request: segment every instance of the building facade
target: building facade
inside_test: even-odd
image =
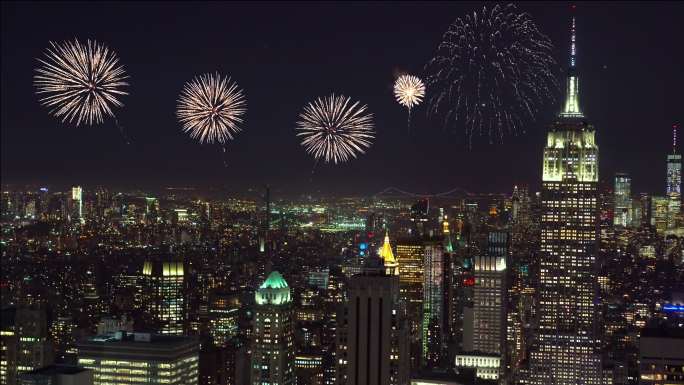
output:
[[[399,265],[400,296],[406,307],[410,333],[410,349],[411,365],[412,369],[417,369],[421,363],[422,351],[422,326],[424,271],[424,247],[422,242],[418,241],[410,242],[406,241],[397,244],[396,248],[397,260]]]
[[[337,342],[337,384],[342,385],[395,385],[408,383],[409,362],[408,351],[408,324],[405,317],[405,308],[400,298],[398,265],[389,247],[382,247],[380,257],[373,255],[369,257],[361,273],[350,278],[347,303],[339,319]],[[385,245],[389,246],[389,241],[387,237]]]
[[[149,321],[154,331],[159,334],[182,335],[184,331],[186,316],[186,307],[184,291],[184,265],[182,261],[146,261],[143,266],[142,276],[143,286],[143,304]]]
[[[199,371],[198,367],[199,353],[199,343],[195,338],[169,335],[153,335],[146,333],[139,333],[117,332],[119,333],[98,336],[77,343],[78,359],[78,365],[93,371],[94,385],[110,385],[179,384],[189,385],[198,384]]]
[[[38,368],[52,364],[54,360],[54,354],[53,345],[49,337],[47,325],[47,314],[45,309],[37,305],[13,307],[2,310],[2,328],[0,332],[0,384],[15,384],[19,374],[32,371]]]
[[[615,175],[614,194],[614,225],[625,227],[630,226],[632,222],[632,209],[631,186],[631,179],[627,173],[618,173]]]
[[[508,241],[508,234],[504,232],[491,232],[488,237],[488,245],[487,254],[483,256],[475,256],[473,270],[475,278],[475,284],[473,288],[473,351],[502,355],[504,351],[505,329],[505,279],[507,263]]]
[[[255,293],[255,305],[251,368],[251,384],[256,385],[270,384],[289,385],[296,383],[295,373],[294,319],[290,289],[286,281],[279,272],[273,270]]]
[[[444,352],[443,345],[445,341],[444,318],[445,274],[445,258],[444,248],[441,242],[425,244],[424,253],[424,275],[423,316],[421,333],[422,337],[422,357],[424,365],[433,366],[438,364]]]
[[[600,345],[597,330],[597,291],[598,191],[598,162],[599,150],[595,140],[595,131],[585,118],[580,109],[578,79],[575,69],[575,20],[573,17],[571,37],[571,63],[567,80],[567,89],[565,106],[548,133],[543,156],[543,174],[541,198],[541,236],[536,344],[530,354],[530,384],[599,384],[602,380],[600,355],[597,350]]]

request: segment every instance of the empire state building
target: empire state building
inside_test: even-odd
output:
[[[571,51],[564,108],[550,128],[543,154],[542,204],[541,219],[541,245],[539,267],[538,318],[535,347],[530,354],[530,384],[600,384],[602,380],[600,355],[598,349],[600,344],[596,320],[597,312],[596,293],[597,285],[596,264],[598,229],[597,213],[598,147],[595,141],[595,130],[582,113],[579,102],[579,78],[576,71],[576,37],[575,20],[573,16],[571,34]]]

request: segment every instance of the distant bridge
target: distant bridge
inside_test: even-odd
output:
[[[462,188],[458,187],[444,192],[432,194],[426,194],[416,193],[405,191],[395,187],[389,187],[371,196],[375,197],[389,197],[412,198],[451,198],[472,197],[478,195],[469,192]]]

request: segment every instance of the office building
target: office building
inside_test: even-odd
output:
[[[601,359],[597,350],[600,345],[597,333],[597,285],[596,262],[598,230],[598,162],[599,150],[595,140],[595,130],[580,110],[578,80],[575,68],[575,18],[572,22],[570,67],[567,79],[567,89],[565,106],[548,133],[546,146],[543,155],[543,174],[541,198],[541,246],[539,264],[538,301],[536,344],[530,354],[530,384],[598,384],[602,382]]]
[[[631,187],[631,179],[627,173],[618,173],[615,175],[614,194],[614,225],[624,227],[631,226],[632,222],[632,210]]]
[[[509,235],[505,232],[490,232],[488,236],[486,256],[475,256],[473,263],[473,270],[475,281],[473,288],[473,351],[503,355],[504,351],[505,329],[505,284],[508,251],[509,245]]]
[[[396,245],[396,255],[399,266],[400,298],[405,303],[410,334],[410,356],[412,369],[417,369],[420,365],[422,353],[422,322],[424,271],[424,247],[422,242],[416,241],[404,241]]]
[[[152,329],[159,334],[182,335],[184,331],[186,305],[184,291],[184,266],[182,261],[146,261],[143,266],[142,276],[143,282],[143,304],[146,311],[146,315]]]
[[[669,200],[668,211],[668,228],[672,229],[677,226],[677,222],[681,209],[681,183],[682,155],[677,153],[677,133],[678,123],[673,126],[673,145],[672,154],[667,156],[667,170],[666,195]]]
[[[15,332],[15,324],[16,308],[12,307],[3,308],[0,313],[0,385],[6,385],[15,382],[16,370],[16,342],[17,336]]]
[[[400,298],[398,270],[393,256],[389,254],[387,248],[383,247],[380,259],[377,255],[370,255],[361,273],[352,277],[349,282],[348,299],[344,310],[338,317],[337,356],[337,383],[353,385],[385,385],[406,384],[408,380],[409,361],[408,352],[408,324],[405,318],[405,308]],[[385,244],[389,246],[389,241],[387,236]]]
[[[309,272],[308,279],[308,284],[319,289],[323,290],[327,290],[329,280],[330,272],[328,268],[316,270]]]
[[[19,374],[37,369],[54,363],[53,346],[49,338],[47,326],[47,314],[45,308],[35,305],[30,306],[12,307],[2,310],[2,329],[0,333],[0,384],[15,384]]]
[[[214,345],[219,346],[227,346],[231,340],[238,335],[239,315],[241,305],[240,296],[236,293],[222,293],[218,292],[211,295],[209,302],[209,333],[212,338]]]
[[[433,366],[437,365],[443,357],[445,348],[444,311],[445,281],[445,267],[446,263],[445,258],[444,248],[441,242],[432,242],[425,245],[424,252],[424,280],[422,333],[422,354],[423,364],[427,366]]]
[[[129,385],[162,384],[179,384],[187,385],[198,384],[199,371],[198,367],[199,353],[199,342],[195,338],[169,335],[154,335],[147,333],[138,333],[118,332],[114,334],[96,336],[77,343],[78,359],[78,366],[93,370],[94,385]]]
[[[501,231],[493,231],[488,234],[486,251],[485,255],[474,257],[472,270],[475,282],[472,288],[472,305],[465,308],[463,331],[463,352],[456,357],[455,366],[460,367],[471,367],[476,369],[476,377],[484,379],[498,379],[504,370],[501,364],[505,356],[506,320],[506,271],[509,246],[509,234]]]
[[[669,212],[671,201],[668,197],[654,196],[651,199],[651,225],[654,226],[658,234],[664,234],[668,227],[668,222],[670,219]]]
[[[285,385],[294,385],[296,380],[295,375],[294,317],[292,307],[292,299],[290,289],[287,283],[280,273],[273,270],[255,293],[254,326],[252,337],[251,380],[252,385],[274,384]]]
[[[71,188],[70,210],[69,214],[72,221],[83,221],[83,191],[81,186],[75,186]]]

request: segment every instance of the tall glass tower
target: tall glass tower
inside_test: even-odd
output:
[[[670,228],[675,227],[675,221],[681,210],[681,180],[682,158],[681,154],[678,154],[676,149],[677,139],[677,130],[678,126],[676,123],[673,127],[673,153],[667,156],[667,171],[666,194],[669,199],[668,212],[668,227]]]
[[[598,147],[595,141],[595,130],[580,110],[578,80],[576,65],[575,17],[572,17],[570,64],[567,79],[566,101],[562,111],[549,130],[543,156],[543,165],[541,225],[541,245],[539,267],[537,343],[530,353],[530,384],[600,384],[602,379],[596,318],[597,313],[596,292],[597,285],[596,262],[598,231]]]
[[[627,173],[617,173],[615,177],[614,194],[614,225],[625,227],[630,226],[632,221],[631,214],[632,207],[631,188],[631,179]]]

